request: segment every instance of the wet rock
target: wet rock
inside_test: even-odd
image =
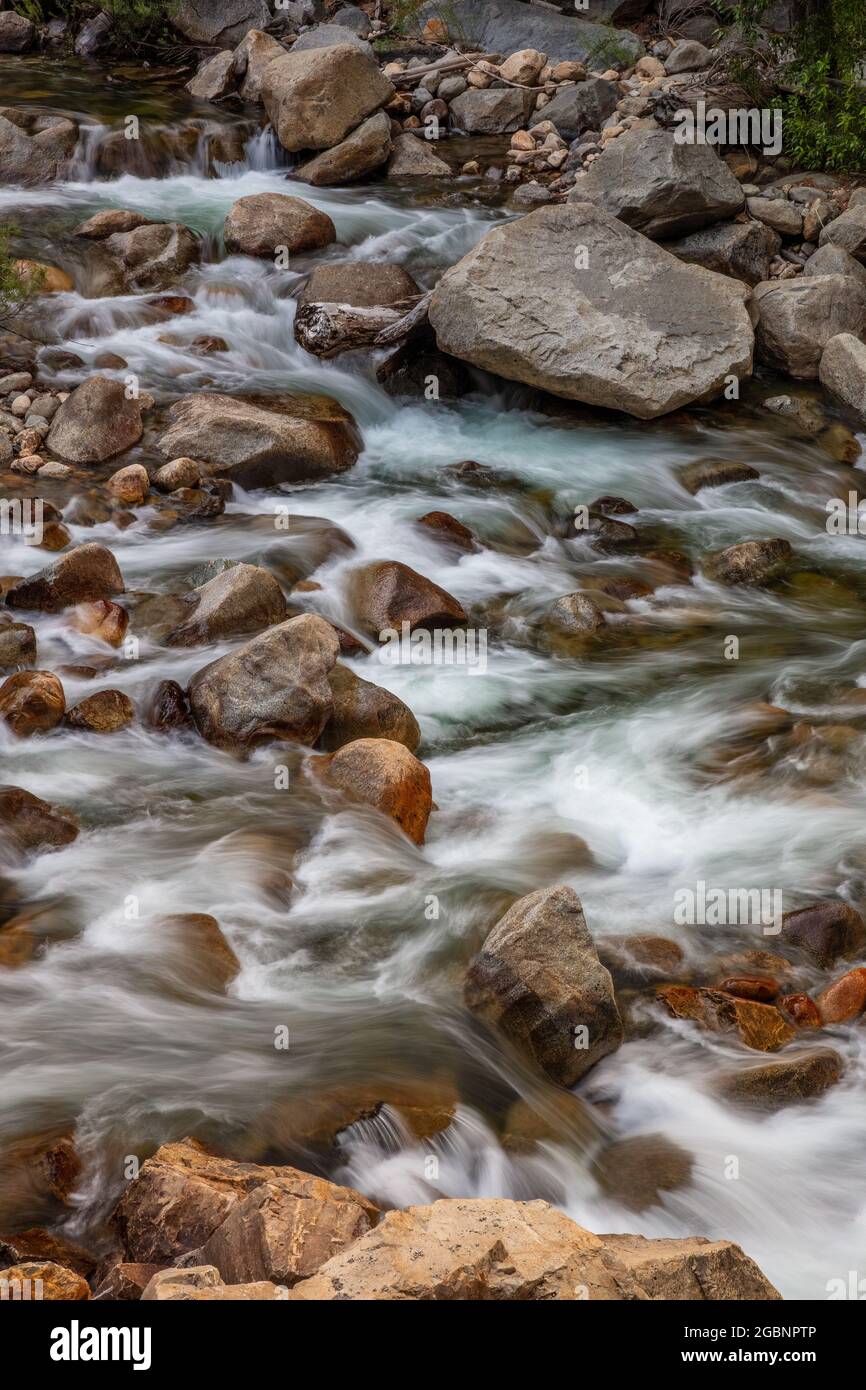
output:
[[[352,44],[343,44],[287,54],[268,65],[262,84],[262,97],[267,114],[283,147],[289,151],[331,149],[394,95],[392,84],[381,73],[375,60]]]
[[[264,1182],[233,1206],[225,1219],[193,1257],[201,1263],[214,1265],[228,1283],[239,1284],[267,1280],[288,1288],[317,1271],[321,1265],[369,1231],[378,1218],[378,1209],[358,1192],[290,1168],[282,1168],[279,1182]]]
[[[572,888],[558,887],[530,894],[517,902],[493,929],[469,967],[465,987],[465,1000],[472,1012],[503,1031],[517,1048],[529,1055],[556,1082],[571,1087],[600,1059],[620,1046],[623,1034],[609,973],[600,963],[578,899]]]
[[[862,954],[866,943],[866,927],[860,914],[846,903],[834,900],[827,900],[784,914],[780,944],[786,947],[794,946],[822,969],[829,968],[839,960]]]
[[[401,266],[385,263],[355,261],[351,262],[330,262],[314,268],[298,300],[299,305],[324,302],[346,304],[356,307],[389,307],[419,295],[420,291],[416,281]]]
[[[90,543],[77,547],[34,576],[17,581],[6,593],[5,601],[8,607],[56,612],[74,604],[108,598],[124,591],[124,582],[116,561],[111,552],[99,544]]]
[[[119,1262],[110,1269],[95,1287],[93,1295],[94,1301],[135,1301],[141,1298],[143,1291],[155,1274],[159,1273],[159,1266],[155,1264],[139,1264],[127,1262]]]
[[[140,440],[143,430],[140,401],[127,398],[123,383],[95,375],[75,389],[60,406],[53,419],[46,444],[51,451],[69,462],[96,463],[109,459],[131,447]]]
[[[184,979],[191,979],[196,986],[223,992],[240,971],[240,963],[225,937],[217,920],[209,914],[195,913],[181,913],[163,917],[155,924],[154,931],[165,939],[166,953],[173,952],[180,956]]]
[[[165,731],[188,727],[191,723],[190,713],[187,698],[181,686],[174,680],[166,680],[159,683],[150,702],[147,718],[148,725],[160,731]]]
[[[692,1155],[660,1134],[637,1135],[611,1143],[598,1155],[593,1164],[593,1173],[603,1193],[633,1212],[642,1212],[663,1203],[663,1193],[689,1185],[693,1169]]]
[[[849,277],[833,275],[767,281],[755,288],[752,304],[757,313],[756,352],[762,362],[802,379],[815,379],[818,375],[821,356],[829,341],[837,335],[846,334],[862,337],[866,330],[866,287]]]
[[[180,488],[195,488],[200,481],[202,471],[201,466],[196,460],[188,458],[178,458],[163,466],[156,471],[153,480],[154,485],[162,491],[170,493]]]
[[[289,1300],[464,1301],[553,1301],[650,1299],[775,1299],[780,1297],[751,1260],[735,1245],[696,1238],[657,1241],[625,1236],[595,1236],[543,1201],[519,1202],[495,1198],[440,1200],[429,1206],[387,1211],[375,1229],[323,1265],[318,1272],[289,1291]]]
[[[241,41],[251,28],[261,29],[269,23],[271,17],[267,0],[209,0],[206,5],[199,0],[180,0],[171,13],[171,24],[192,43],[220,47],[233,47]]]
[[[741,187],[711,145],[679,144],[671,131],[637,129],[628,131],[609,143],[587,173],[579,177],[569,196],[570,203],[591,203],[651,238],[678,236],[737,214],[745,204]]]
[[[54,1234],[42,1227],[30,1227],[10,1234],[0,1233],[0,1279],[4,1278],[4,1272],[9,1266],[31,1261],[48,1261],[62,1266],[88,1280],[96,1267],[97,1259],[81,1246]]]
[[[122,503],[128,506],[142,505],[150,490],[150,481],[146,470],[142,465],[134,464],[120,469],[109,478],[106,485],[108,491]]]
[[[680,480],[688,492],[695,496],[702,488],[723,486],[732,483],[757,479],[760,475],[752,466],[735,460],[710,460],[696,462],[686,466],[679,472]]]
[[[506,1115],[500,1140],[502,1147],[510,1153],[530,1153],[545,1143],[567,1143],[576,1148],[584,1150],[599,1141],[602,1131],[590,1106],[571,1092],[550,1087],[533,1102],[522,1098],[512,1103]]]
[[[779,537],[763,540],[751,540],[728,547],[707,557],[704,564],[704,571],[710,579],[725,585],[761,585],[770,583],[785,577],[793,565],[793,552],[789,542]]]
[[[244,101],[257,103],[261,102],[264,76],[269,64],[283,55],[286,51],[278,41],[260,30],[252,29],[246,34],[233,55],[233,64],[236,71],[241,76],[240,95]]]
[[[104,241],[105,249],[120,262],[127,281],[131,287],[143,290],[167,289],[194,264],[199,261],[201,252],[200,240],[186,227],[178,223],[148,223],[126,232],[113,234]]]
[[[824,227],[819,238],[819,248],[829,245],[843,249],[860,262],[866,262],[866,203],[861,202],[849,207],[847,211]]]
[[[859,416],[861,421],[866,423],[866,345],[851,333],[842,333],[830,338],[823,351],[819,366],[819,378],[823,386]]]
[[[131,723],[135,715],[135,709],[129,697],[122,691],[111,689],[97,692],[85,698],[69,709],[66,715],[66,722],[70,727],[96,733],[108,733],[117,731]]]
[[[447,545],[468,553],[478,550],[478,544],[471,530],[449,513],[440,511],[432,511],[417,519],[416,525],[424,527],[426,532]]]
[[[718,990],[678,985],[664,985],[656,993],[673,1017],[695,1022],[713,1032],[723,1033],[735,1031],[746,1046],[761,1051],[775,1051],[795,1038],[795,1031],[775,1006],[741,999]]]
[[[393,141],[392,153],[388,162],[387,177],[393,179],[412,177],[438,177],[451,176],[451,167],[430,148],[432,143],[407,132],[397,136]]]
[[[0,788],[0,824],[4,835],[9,837],[19,849],[26,852],[47,848],[59,848],[71,843],[78,837],[78,825],[72,813],[62,807],[54,806],[22,788],[3,784]]]
[[[752,1000],[756,1002],[767,1003],[776,1000],[780,992],[780,985],[778,981],[771,978],[743,975],[727,977],[718,985],[718,989],[744,999]]]
[[[665,248],[680,259],[712,271],[734,277],[751,286],[770,279],[770,262],[778,253],[781,243],[779,236],[768,227],[755,222],[724,222],[692,233],[676,241],[666,243]]]
[[[17,737],[28,737],[38,733],[47,733],[59,724],[65,712],[65,698],[62,684],[53,673],[45,671],[26,671],[9,676],[0,686],[0,716]]]
[[[866,969],[861,967],[851,970],[823,990],[818,996],[816,1002],[823,1025],[827,1026],[850,1022],[861,1015],[866,1007]]]
[[[396,822],[402,831],[417,845],[423,844],[428,820],[432,809],[431,779],[428,769],[403,744],[381,737],[364,737],[343,745],[335,752],[321,759],[317,771],[326,781],[346,793],[349,798],[371,805]]]
[[[51,1301],[77,1301],[90,1299],[90,1289],[87,1281],[73,1270],[49,1261],[26,1261],[19,1264],[10,1266],[3,1270],[0,1276],[12,1291],[18,1285],[22,1291],[19,1297]]]
[[[325,1212],[311,1204],[330,1200],[334,1185],[287,1167],[271,1167],[242,1163],[211,1155],[195,1140],[187,1139],[164,1145],[142,1165],[138,1178],[131,1182],[110,1220],[128,1260],[164,1265],[203,1245],[245,1198],[264,1185],[284,1191],[286,1200],[310,1201],[308,1212],[327,1220]],[[301,1261],[307,1238],[313,1240],[322,1227],[315,1223],[305,1236],[303,1222],[298,1221],[295,1258]],[[353,1201],[368,1213],[369,1225],[375,1221],[376,1209],[357,1194],[334,1196],[334,1201]],[[351,1189],[335,1189],[337,1194],[350,1194]]]
[[[806,993],[797,993],[783,996],[778,1001],[780,1009],[799,1027],[805,1027],[816,1028],[821,1026],[821,1018],[816,1004]]]
[[[782,1061],[724,1073],[716,1079],[716,1088],[727,1100],[757,1109],[775,1110],[791,1104],[797,1104],[821,1095],[840,1080],[843,1070],[843,1060],[834,1050],[822,1048]]]
[[[286,605],[281,586],[268,570],[255,565],[237,564],[183,597],[190,609],[190,616],[169,632],[165,640],[169,646],[191,646],[251,634],[286,620]]]
[[[0,14],[0,53],[22,53],[28,51],[33,45],[36,35],[36,29],[31,20],[13,11],[5,11]]]
[[[358,739],[383,738],[399,743],[414,753],[420,741],[420,732],[418,724],[410,709],[396,695],[360,677],[338,662],[328,676],[334,702],[334,711],[319,742],[319,747],[324,751],[334,751],[346,744]]]
[[[598,635],[606,626],[605,616],[598,606],[588,595],[578,592],[561,597],[552,604],[546,614],[545,625],[553,633],[567,637],[586,637]]]
[[[514,132],[525,127],[535,105],[535,93],[514,87],[494,88],[484,89],[470,88],[451,102],[451,118],[456,127],[467,135],[497,135]]]
[[[370,635],[378,637],[385,632],[399,632],[403,623],[408,623],[410,630],[424,629],[429,631],[463,625],[467,620],[467,615],[457,600],[433,582],[398,561],[376,561],[351,572],[349,583],[349,594],[359,627]]]
[[[78,631],[102,641],[115,648],[121,645],[125,636],[129,621],[127,611],[117,604],[104,599],[78,605],[71,616],[72,626]]]
[[[827,427],[827,418],[817,401],[797,396],[784,395],[765,399],[762,403],[763,408],[784,418],[794,424],[806,434],[815,436]]]
[[[335,631],[322,617],[304,614],[270,628],[235,651],[205,667],[192,678],[189,689],[190,708],[197,728],[203,737],[215,745],[238,752],[272,739],[290,740],[311,746],[318,741],[333,711],[333,696],[327,678],[337,659],[340,649]]]
[[[320,249],[336,240],[336,230],[330,218],[301,198],[277,193],[261,193],[240,198],[232,206],[225,220],[223,235],[227,252],[266,257],[272,257],[278,248],[286,248],[289,253]]]
[[[225,49],[206,60],[193,77],[185,86],[185,90],[196,99],[204,101],[215,101],[225,96],[234,89],[236,80],[234,55],[231,50]]]
[[[12,623],[7,626],[0,627],[0,673],[31,664],[36,660],[37,647],[34,629],[26,623]]]
[[[299,178],[314,186],[331,186],[354,182],[383,165],[390,157],[392,146],[390,117],[384,112],[377,112],[365,120],[340,143],[300,166],[296,171]]]
[[[185,396],[169,410],[169,426],[156,445],[171,460],[184,454],[208,463],[210,472],[249,488],[315,479],[350,468],[358,456],[360,442],[353,419],[339,404],[325,396],[292,396],[260,403],[218,394]]]
[[[124,233],[152,223],[152,219],[133,210],[112,208],[100,211],[73,229],[72,235],[91,240],[103,240],[116,233]]]
[[[433,293],[429,314],[440,348],[479,367],[565,397],[628,412],[641,418],[654,418],[689,402],[719,395],[729,375],[746,376],[751,370],[752,330],[743,301],[744,289],[735,281],[682,262],[597,208],[572,202],[566,206],[542,208],[489,232],[465,258],[443,276]],[[587,269],[575,269],[575,248],[587,248]]]
[[[625,984],[640,984],[649,981],[669,980],[680,976],[683,970],[684,953],[677,943],[666,938],[647,934],[637,934],[620,937],[606,937],[600,940],[597,948],[600,961],[611,973],[615,979]]]

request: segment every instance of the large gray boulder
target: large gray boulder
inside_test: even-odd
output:
[[[51,129],[31,136],[24,130],[4,117],[0,115],[0,169],[4,183],[29,186],[48,183],[62,176],[66,167],[69,151],[59,148],[57,142],[51,138]]]
[[[751,373],[753,336],[742,285],[731,279],[683,262],[591,204],[574,203],[544,208],[490,231],[435,287],[430,307],[430,320],[442,350],[496,374],[569,398],[647,418],[657,417],[691,402],[716,397],[730,375],[743,376]]]
[[[419,33],[429,18],[441,18],[448,28],[451,39],[479,50],[508,54],[526,48],[534,48],[547,54],[550,61],[579,60],[604,69],[612,61],[634,62],[645,52],[642,42],[631,32],[592,22],[575,16],[560,14],[545,7],[528,5],[518,0],[431,0],[416,13],[414,22]]]
[[[571,1087],[598,1061],[621,1045],[623,1031],[609,972],[600,963],[577,895],[571,887],[560,886],[532,893],[516,902],[489,934],[469,969],[465,986],[466,1004],[475,1014],[502,1030],[519,1049],[531,1057],[555,1082]]]
[[[612,141],[587,172],[578,178],[568,198],[576,202],[592,202],[651,238],[675,237],[736,214],[745,206],[741,186],[711,146],[678,144],[672,131],[635,128]]]
[[[573,140],[587,130],[599,131],[607,118],[612,115],[621,96],[614,84],[602,78],[590,77],[584,81],[561,87],[539,114],[541,119],[552,121],[560,135],[566,140]]]
[[[676,241],[666,243],[666,249],[682,260],[737,279],[752,286],[769,279],[771,259],[778,253],[782,240],[774,230],[758,222],[751,221],[746,223],[733,222],[719,224],[696,231]]]
[[[837,335],[829,340],[824,349],[819,366],[819,377],[822,385],[851,409],[866,423],[866,345],[855,336],[846,333]]]
[[[821,356],[830,339],[839,334],[851,334],[861,338],[866,332],[866,288],[849,276],[826,275],[761,283],[753,292],[753,308],[757,311],[756,350],[759,360],[801,379],[817,378]]]
[[[358,456],[360,440],[352,417],[332,399],[322,396],[296,395],[265,402],[214,394],[187,395],[169,410],[170,425],[156,445],[169,460],[187,456],[207,463],[209,472],[232,480],[247,488],[320,478],[350,468]]]
[[[394,88],[381,72],[376,62],[355,46],[344,44],[289,53],[268,65],[262,81],[262,97],[267,114],[283,147],[289,151],[331,149],[393,96]]]
[[[35,27],[31,20],[12,11],[5,11],[0,14],[0,53],[18,53],[27,51],[33,44],[36,34]]]
[[[819,238],[819,247],[829,245],[840,247],[859,261],[866,262],[866,203],[861,202],[854,205],[823,228]]]
[[[808,258],[803,269],[803,275],[810,277],[829,275],[843,275],[850,276],[866,286],[866,267],[858,261],[842,248],[828,243],[821,247]]]
[[[305,614],[269,628],[232,653],[209,664],[193,676],[189,689],[190,708],[198,731],[209,742],[230,751],[244,752],[260,743],[274,739],[294,741],[311,747],[320,737],[335,708],[328,675],[339,657],[339,641],[335,629],[320,616]]]
[[[378,168],[388,160],[392,150],[391,123],[386,112],[377,112],[366,120],[337,145],[323,152],[297,169],[297,176],[314,186],[331,186],[353,182]]]
[[[292,52],[301,52],[347,44],[354,46],[371,58],[374,56],[372,46],[348,27],[332,23],[322,23],[299,35],[292,48]]]
[[[262,29],[270,22],[271,16],[267,0],[179,0],[178,4],[169,8],[172,25],[193,43],[231,49],[241,41],[250,29]]]
[[[451,102],[451,120],[457,128],[469,135],[484,134],[492,135],[515,132],[525,126],[534,107],[535,95],[532,91],[516,87],[509,88],[469,89]]]

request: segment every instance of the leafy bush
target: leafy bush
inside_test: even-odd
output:
[[[98,10],[103,10],[112,17],[119,38],[140,38],[158,35],[164,28],[178,0],[100,0],[98,6],[87,0],[13,0],[12,8],[38,24],[42,24],[54,18],[67,18],[76,26]]]
[[[784,118],[784,146],[786,155],[805,168],[852,172],[866,169],[866,0],[805,0],[803,20],[788,34],[771,37],[758,71],[742,59],[737,65],[736,77],[745,83],[759,76],[762,68],[778,87]],[[759,47],[759,28],[771,0],[741,0],[727,7],[728,17],[740,26],[746,45]]]
[[[10,225],[2,225],[0,229],[0,321],[16,313],[35,290],[39,288],[39,277],[35,276],[26,281],[21,276],[18,271],[15,258],[9,253],[9,242],[18,229]]]

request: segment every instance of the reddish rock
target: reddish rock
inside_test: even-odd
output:
[[[16,1298],[16,1286],[21,1289],[20,1298],[38,1301],[77,1301],[90,1299],[90,1290],[86,1280],[74,1271],[58,1264],[48,1261],[26,1261],[0,1271],[0,1288],[4,1283],[9,1289],[8,1298]]]
[[[745,1045],[759,1051],[774,1051],[796,1037],[795,1031],[775,1006],[738,998],[718,990],[678,985],[666,985],[657,990],[657,995],[674,1017],[693,1021],[715,1032],[736,1031]]]
[[[866,1007],[866,968],[859,967],[850,971],[834,982],[819,994],[816,1001],[822,1024],[827,1025],[849,1022],[861,1015]]]
[[[402,622],[407,622],[411,629],[445,629],[464,624],[468,620],[465,611],[455,598],[430,580],[398,561],[377,561],[354,571],[350,579],[350,592],[361,629],[376,637],[386,630],[400,631]]]
[[[822,1048],[790,1059],[726,1073],[717,1079],[716,1089],[728,1099],[755,1108],[774,1110],[788,1104],[800,1103],[821,1094],[839,1081],[843,1072],[842,1058],[833,1050]]]
[[[95,1301],[134,1301],[140,1299],[144,1289],[161,1267],[155,1264],[140,1264],[120,1262],[112,1267],[97,1285],[93,1296]]]
[[[821,1027],[821,1017],[817,1005],[806,993],[796,993],[784,996],[779,1001],[779,1007],[800,1027]]]
[[[70,812],[44,801],[19,787],[5,785],[0,787],[0,824],[19,849],[26,851],[47,848],[59,848],[75,840],[78,834],[77,822]]]
[[[362,738],[347,744],[321,761],[318,767],[328,782],[344,791],[352,798],[373,806],[391,818],[415,844],[422,845],[432,806],[431,781],[429,771],[403,744],[384,738]]]
[[[841,958],[846,958],[861,953],[866,945],[866,927],[860,914],[846,903],[835,900],[828,900],[785,914],[783,921],[782,940],[785,945],[795,946],[821,968],[828,968]]]
[[[718,988],[725,992],[747,1000],[763,1003],[767,1003],[776,999],[780,992],[779,982],[770,978],[765,979],[755,976],[736,976],[727,978],[719,984]]]
[[[470,553],[479,548],[472,531],[449,513],[441,511],[432,511],[419,518],[416,524],[445,543]]]
[[[74,610],[70,619],[72,625],[77,631],[96,638],[116,648],[122,644],[128,627],[129,619],[126,610],[118,604],[105,599],[101,599],[93,602],[79,604]]]
[[[4,1266],[29,1261],[49,1261],[63,1266],[88,1279],[97,1265],[96,1257],[83,1247],[54,1234],[41,1227],[32,1227],[10,1234],[0,1234],[0,1278]]]
[[[69,710],[66,716],[66,722],[71,727],[99,733],[107,733],[117,731],[133,721],[135,713],[134,707],[128,696],[122,691],[111,689],[97,692],[79,702]]]

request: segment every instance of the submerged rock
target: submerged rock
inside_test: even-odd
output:
[[[738,1104],[759,1109],[775,1110],[787,1105],[800,1103],[820,1095],[840,1080],[843,1072],[843,1061],[837,1052],[823,1047],[787,1060],[728,1072],[717,1078],[716,1088],[725,1098]]]
[[[49,732],[61,722],[65,712],[65,696],[61,682],[53,673],[46,671],[29,671],[17,673],[7,678],[0,686],[0,716],[17,737],[28,737],[36,734]]]
[[[704,564],[704,570],[709,578],[725,585],[763,585],[785,577],[793,565],[793,552],[789,542],[779,537],[763,540],[751,540],[733,545],[708,557]]]
[[[465,258],[443,276],[433,293],[429,314],[440,348],[479,367],[558,395],[653,419],[692,401],[711,399],[720,393],[730,375],[743,377],[751,372],[753,335],[740,283],[681,261],[603,211],[588,204],[572,203],[565,206],[543,208],[490,231]]]
[[[469,1009],[487,1022],[501,1029],[520,1050],[532,1058],[555,1082],[571,1087],[605,1055],[617,1049],[624,1036],[609,972],[600,964],[577,894],[569,886],[538,891],[518,900],[493,929],[469,967],[464,992]]]
[[[18,848],[24,851],[62,847],[74,841],[78,835],[78,824],[71,812],[64,808],[53,805],[19,787],[5,785],[0,787],[0,825],[4,834],[10,838]]]
[[[663,1193],[688,1186],[694,1169],[692,1155],[660,1134],[637,1135],[611,1143],[594,1159],[593,1172],[604,1194],[632,1211],[642,1212],[662,1203]]]

